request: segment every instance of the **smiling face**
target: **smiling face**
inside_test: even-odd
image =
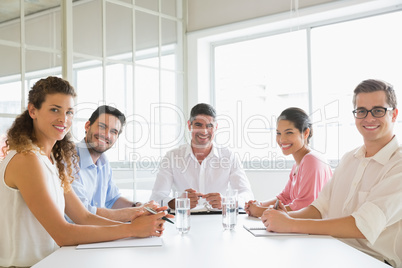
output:
[[[394,109],[386,112],[385,116],[378,118],[373,117],[370,111],[365,118],[361,119],[355,119],[355,123],[358,130],[363,137],[366,147],[372,145],[383,147],[392,139],[393,135],[393,126],[398,114],[398,110]],[[387,102],[386,93],[383,91],[374,91],[376,92],[364,93],[359,93],[356,97],[356,109],[363,108],[369,110],[376,107],[383,107],[387,108],[391,106]]]
[[[307,138],[309,134],[309,129],[306,129],[303,135],[294,125],[292,121],[286,120],[279,120],[277,124],[277,132],[276,139],[278,144],[282,150],[284,155],[288,155],[292,154],[294,156],[303,151],[307,148],[308,144],[307,143]]]
[[[86,135],[85,140],[87,144],[89,150],[91,154],[95,154],[99,155],[106,151],[112,147],[116,141],[119,135],[121,128],[121,123],[119,119],[115,116],[110,114],[102,113],[98,118],[91,126],[88,120],[85,125]]]
[[[28,110],[30,115],[33,120],[35,136],[39,144],[46,147],[48,145],[52,147],[57,140],[62,140],[69,130],[72,124],[74,113],[73,107],[74,103],[73,97],[70,95],[59,93],[46,95],[44,102],[42,104],[40,109],[35,108],[31,102],[28,106]]]
[[[217,126],[215,121],[213,117],[211,116],[201,114],[196,116],[192,122],[188,121],[188,127],[191,132],[192,138],[192,142],[191,140],[192,146],[199,148],[207,148],[212,146],[212,142],[214,138]]]

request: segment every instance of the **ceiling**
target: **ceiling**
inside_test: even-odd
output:
[[[20,17],[20,0],[0,0],[0,23],[15,19]],[[62,0],[24,0],[25,15],[33,14],[44,10],[55,7],[60,6]]]

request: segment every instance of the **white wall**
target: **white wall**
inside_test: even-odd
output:
[[[247,170],[246,173],[249,179],[254,196],[256,200],[265,200],[273,198],[279,193],[283,190],[289,178],[290,170]]]
[[[256,200],[264,200],[272,198],[284,189],[289,177],[290,170],[283,170],[246,170],[247,177],[249,178],[250,184]],[[114,170],[114,179],[124,196],[132,200],[141,201],[148,201],[150,196],[153,185],[156,175],[156,173],[149,172],[146,174],[138,174],[135,185],[134,186],[132,181],[133,175],[133,170]],[[135,195],[132,190],[132,188],[136,189]],[[129,189],[131,190],[124,190]]]
[[[338,1],[340,0],[188,0],[188,5],[187,32],[199,30],[223,25],[261,17],[284,12],[290,11],[292,5],[293,10],[298,2],[299,8],[305,8],[315,5]]]

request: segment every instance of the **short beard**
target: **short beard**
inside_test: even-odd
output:
[[[96,147],[94,147],[91,145],[92,144],[87,142],[87,146],[88,150],[89,151],[91,155],[95,155],[99,156],[108,150],[110,148],[107,148],[101,151],[101,150],[96,149]]]

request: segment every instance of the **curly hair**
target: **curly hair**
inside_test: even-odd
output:
[[[19,153],[24,153],[37,152],[41,153],[41,149],[34,134],[33,124],[33,120],[30,116],[28,110],[25,110],[22,114],[17,117],[10,128],[7,133],[6,146],[2,148],[6,155],[10,150],[15,150]],[[52,149],[53,156],[56,161],[56,165],[58,169],[62,187],[67,191],[70,189],[70,185],[74,178],[73,170],[78,171],[78,158],[74,143],[71,139],[71,135],[69,131],[63,139],[56,142]],[[60,78],[50,76],[45,79],[41,79],[35,83],[31,90],[29,91],[28,102],[33,105],[36,109],[40,109],[48,94],[53,94],[60,93],[76,97],[76,92],[69,82]]]

